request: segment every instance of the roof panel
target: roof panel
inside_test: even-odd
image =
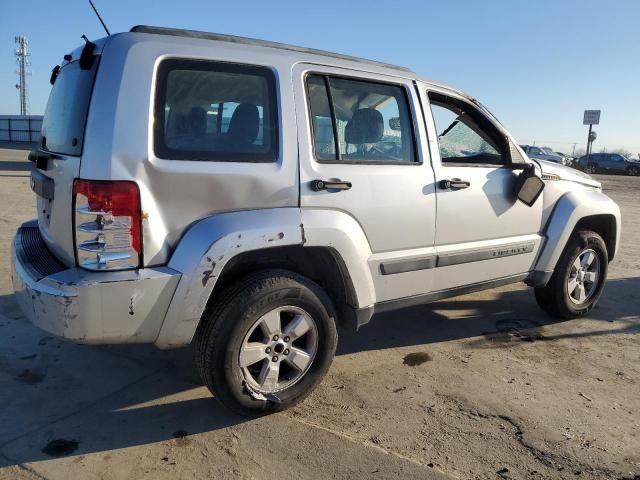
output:
[[[404,67],[342,54],[281,43],[250,38],[223,34],[190,30],[141,25],[137,25],[132,28],[130,32],[155,34],[193,38],[240,44],[278,49],[322,56],[374,66],[397,70],[415,75],[412,70]]]

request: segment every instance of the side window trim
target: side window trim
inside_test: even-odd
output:
[[[326,92],[329,108],[331,118],[330,118],[332,126],[334,143],[335,154],[336,156],[335,161],[341,161],[341,155],[339,143],[339,138],[338,133],[337,124],[335,120],[336,116],[334,104],[328,76],[324,74],[322,77]],[[312,139],[314,146],[314,156],[317,156],[315,145],[315,133]],[[309,112],[311,112],[310,108],[311,106],[309,104]]]
[[[315,70],[305,72],[303,79],[311,137],[311,141],[314,160],[318,163],[324,164],[377,165],[414,165],[419,166],[423,164],[422,156],[419,151],[417,139],[418,134],[415,109],[411,101],[412,97],[405,84],[399,83],[388,82],[372,79],[365,77],[353,76],[331,73]],[[410,130],[411,136],[411,147],[413,151],[414,161],[370,160],[343,160],[341,157],[337,127],[335,120],[335,109],[331,95],[330,78],[356,81],[401,88],[411,126]],[[336,158],[331,160],[318,158],[316,150],[315,139],[314,125],[308,86],[307,81],[310,76],[317,76],[323,79],[329,103]]]
[[[507,167],[509,163],[508,139],[504,135],[491,121],[483,112],[470,102],[465,99],[447,94],[436,90],[426,89],[426,96],[434,128],[436,132],[436,139],[440,160],[441,167],[464,167],[487,168],[500,168]],[[500,147],[503,158],[503,163],[484,163],[462,162],[445,162],[442,158],[440,148],[440,141],[437,135],[437,128],[432,108],[432,96],[438,96],[443,98],[447,101],[458,102],[475,111],[485,119],[490,126],[500,137],[502,145]],[[528,149],[532,148],[529,145]]]

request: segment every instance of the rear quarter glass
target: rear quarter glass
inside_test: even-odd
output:
[[[154,152],[160,158],[170,160],[226,161],[237,162],[275,162],[279,156],[278,109],[275,74],[270,68],[262,66],[205,60],[174,58],[162,61],[158,67],[154,112]]]
[[[96,56],[90,69],[84,70],[80,67],[80,61],[74,61],[62,67],[50,93],[42,125],[41,147],[48,151],[65,155],[80,156],[82,152],[86,122],[94,83],[99,61]]]

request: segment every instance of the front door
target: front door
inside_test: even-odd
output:
[[[303,63],[294,69],[300,157],[300,201],[302,210],[330,212],[334,219],[341,218],[343,223],[355,221],[364,233],[371,252],[365,260],[369,264],[378,302],[427,292],[432,288],[436,207],[434,179],[428,156],[426,137],[419,101],[412,81],[401,78]]]
[[[511,143],[506,133],[484,112],[462,96],[443,90],[428,90],[424,87],[421,93],[426,104],[425,113],[427,120],[437,188],[437,213],[435,242],[438,255],[438,267],[435,274],[436,291],[524,274],[531,270],[541,241],[542,197],[531,207],[517,200],[514,191],[514,182],[519,172],[510,168]]]

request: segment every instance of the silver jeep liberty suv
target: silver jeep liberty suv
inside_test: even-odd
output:
[[[618,249],[621,222],[619,208],[589,175],[551,163],[529,159],[502,125],[478,102],[458,90],[422,79],[401,67],[305,48],[208,33],[140,26],[81,46],[53,70],[40,147],[33,151],[32,188],[37,195],[38,218],[19,227],[13,246],[13,286],[25,315],[38,327],[69,340],[91,344],[149,342],[166,349],[194,343],[197,367],[205,384],[225,405],[243,414],[259,414],[284,409],[302,400],[321,380],[331,364],[337,344],[336,322],[361,328],[376,313],[515,282],[533,285],[539,305],[551,315],[569,319],[589,313],[601,295],[609,264]]]

